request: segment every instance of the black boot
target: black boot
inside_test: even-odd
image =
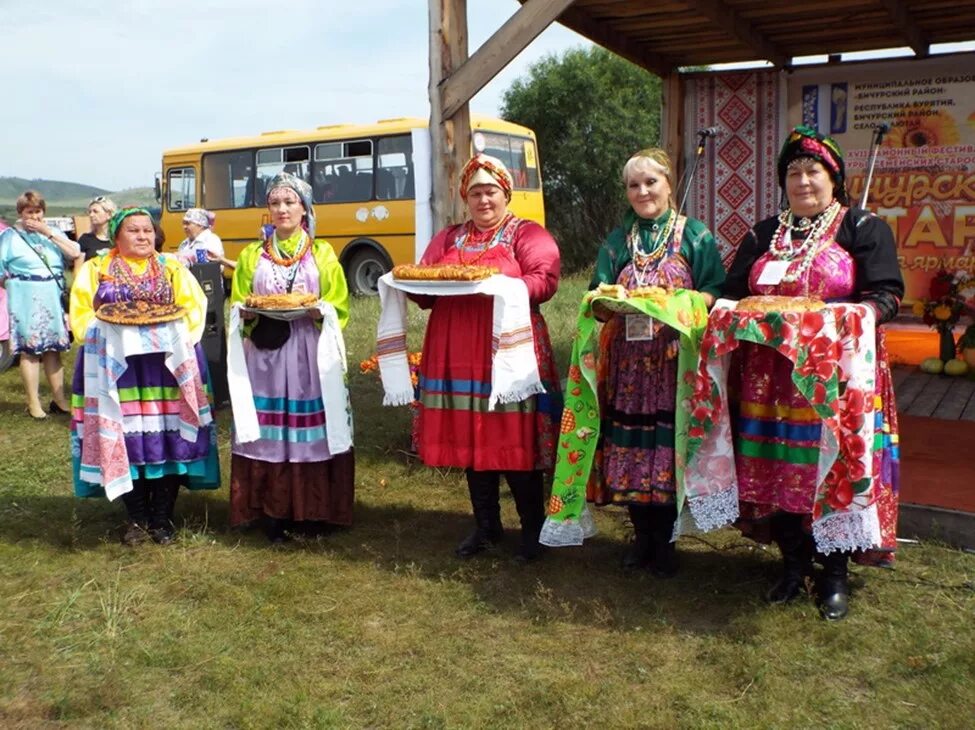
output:
[[[516,555],[517,559],[526,562],[534,561],[540,557],[543,549],[538,540],[545,518],[544,489],[543,473],[540,471],[519,471],[517,472],[505,472],[505,477],[514,498],[521,525],[521,541]]]
[[[650,573],[655,577],[664,579],[674,577],[678,570],[676,544],[673,540],[674,525],[677,517],[676,504],[660,504],[650,507],[650,516],[651,534],[653,545],[653,562]]]
[[[819,610],[822,617],[829,621],[837,621],[845,618],[848,612],[849,593],[848,576],[848,553],[842,552],[834,552],[822,557],[823,571],[817,590]]]
[[[152,538],[157,544],[166,545],[172,543],[175,532],[172,518],[180,484],[179,477],[174,475],[170,475],[158,479],[150,480],[150,515],[149,530]]]
[[[766,598],[769,603],[780,604],[792,601],[805,589],[806,579],[812,575],[812,538],[803,531],[801,515],[783,512],[778,512],[771,517],[772,536],[782,552],[783,574],[779,581],[768,591]]]
[[[651,518],[651,509],[648,505],[634,504],[628,506],[629,516],[634,529],[634,539],[632,545],[623,556],[620,566],[625,570],[638,570],[649,567],[653,559],[653,548]]]
[[[279,545],[287,542],[291,539],[286,530],[290,525],[290,521],[286,519],[270,517],[265,517],[265,531],[268,539],[272,544]]]
[[[492,548],[503,539],[503,529],[500,516],[499,491],[500,476],[498,472],[482,471],[481,472],[468,469],[466,474],[475,524],[475,529],[455,548],[455,554],[459,557],[465,559]]]
[[[127,527],[122,537],[122,543],[128,546],[135,546],[149,539],[150,535],[148,531],[149,513],[148,491],[144,480],[137,479],[133,481],[133,489],[121,496],[126,509],[128,521]]]

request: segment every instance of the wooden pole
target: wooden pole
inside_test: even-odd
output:
[[[468,45],[466,0],[429,0],[430,79],[429,92],[431,111],[429,130],[431,137],[432,165],[432,205],[434,232],[465,219],[465,206],[458,193],[460,171],[470,155],[471,139],[469,105],[463,102],[452,117],[445,117],[442,85],[468,58]]]

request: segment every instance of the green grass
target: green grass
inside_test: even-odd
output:
[[[426,469],[407,454],[408,411],[381,408],[378,376],[360,376],[356,363],[371,354],[378,302],[357,299],[347,336],[357,433],[357,501],[354,527],[272,550],[259,533],[228,530],[227,491],[179,497],[179,541],[169,548],[119,546],[120,506],[101,500],[75,500],[71,494],[66,425],[61,421],[36,423],[24,415],[19,375],[11,370],[0,379],[0,726],[122,728],[545,727],[970,727],[975,705],[975,556],[932,544],[904,546],[894,572],[854,568],[852,614],[836,626],[821,621],[811,601],[770,608],[759,598],[777,569],[777,554],[748,543],[732,531],[680,542],[681,574],[671,582],[622,574],[616,567],[627,537],[619,511],[598,511],[599,536],[583,547],[551,551],[537,566],[521,567],[508,558],[517,538],[514,504],[504,496],[507,544],[496,556],[464,563],[451,550],[472,525],[461,472]],[[573,277],[545,309],[563,367],[583,278]],[[225,485],[229,476],[228,413],[219,418]],[[417,345],[422,316],[415,315]]]

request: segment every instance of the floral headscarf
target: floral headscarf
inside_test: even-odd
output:
[[[303,225],[311,239],[315,239],[315,215],[312,196],[312,187],[304,180],[286,172],[282,172],[274,177],[267,186],[267,199],[275,188],[288,188],[297,194],[305,209]]]
[[[845,186],[845,167],[842,150],[832,137],[821,134],[811,127],[801,125],[794,128],[781,149],[777,163],[778,181],[784,190],[788,164],[799,158],[811,158],[821,163],[830,175],[835,187],[835,198],[846,205],[847,197]]]
[[[460,184],[460,196],[466,199],[469,188],[476,185],[485,184],[497,186],[504,192],[506,200],[510,202],[513,186],[513,177],[504,164],[497,158],[483,154],[478,154],[471,158],[464,167],[461,173]]]
[[[204,228],[212,228],[216,217],[214,213],[200,208],[191,208],[186,210],[183,217],[183,221],[193,223]]]
[[[147,209],[135,207],[119,209],[112,217],[109,222],[108,227],[109,236],[110,240],[114,242],[118,231],[123,221],[127,218],[134,215],[144,215],[152,219],[151,215]]]

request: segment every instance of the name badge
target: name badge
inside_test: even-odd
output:
[[[654,319],[646,315],[632,314],[626,315],[626,341],[648,341],[653,339],[654,335]]]
[[[776,285],[782,282],[791,262],[787,261],[774,260],[766,263],[757,281],[758,285]]]

